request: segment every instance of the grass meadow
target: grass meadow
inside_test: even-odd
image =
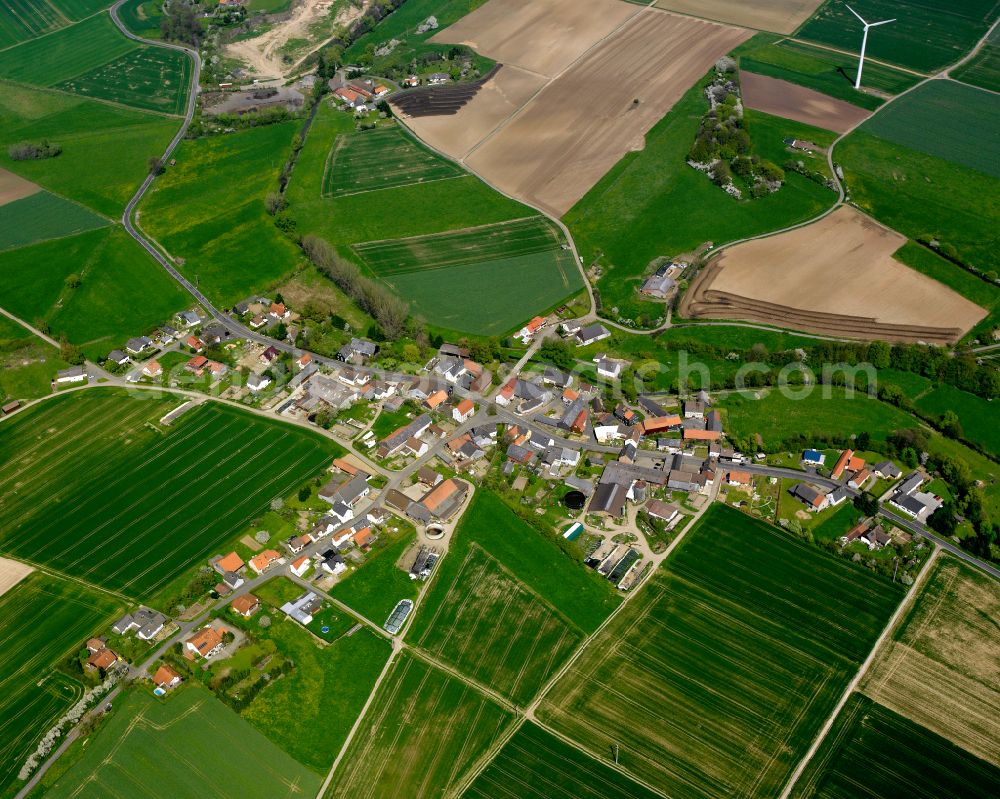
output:
[[[466,174],[459,166],[440,157],[419,143],[397,126],[339,136],[335,141],[324,176],[323,197],[335,197],[462,176]]]
[[[254,293],[265,293],[304,260],[296,245],[275,227],[264,206],[267,193],[277,190],[278,175],[287,158],[298,124],[290,122],[247,129],[233,134],[183,141],[174,153],[177,163],[155,182],[141,204],[141,226],[173,256],[186,260],[179,269],[216,303],[227,307]]]
[[[853,77],[856,71],[857,61],[855,56],[822,49],[766,33],[759,33],[738,48],[734,53],[738,58],[741,69],[794,83],[868,109],[875,109],[885,101],[879,96],[858,91],[853,88]],[[864,86],[888,94],[896,94],[916,84],[917,76],[873,62],[865,64]]]
[[[471,765],[501,738],[512,719],[511,714],[471,687],[404,651],[398,657],[381,685],[336,773],[326,797],[349,799],[375,799],[392,796],[444,796],[455,786]]]
[[[653,799],[659,795],[645,788],[619,772],[570,745],[535,724],[525,722],[485,769],[462,794],[462,799]]]
[[[409,573],[396,566],[399,559],[415,542],[416,536],[412,528],[392,539],[386,531],[386,527],[396,526],[397,521],[393,518],[378,531],[379,539],[373,547],[365,561],[357,570],[340,579],[328,593],[380,626],[385,622],[398,602],[405,598],[415,600],[421,586],[409,577]]]
[[[177,311],[190,306],[190,297],[118,226],[91,231],[68,238],[49,241],[0,253],[0,295],[7,310],[30,323],[43,321],[57,339],[62,336],[81,347],[88,357],[101,361],[112,348],[123,344],[130,337],[147,333],[155,326],[166,321]],[[66,283],[71,274],[80,278],[79,285],[74,288]]]
[[[0,82],[0,166],[25,177],[54,192],[81,203],[109,217],[118,217],[129,199],[148,173],[148,157],[162,153],[177,129],[177,120],[140,112],[61,93]],[[58,143],[63,150],[58,157],[34,161],[12,161],[7,155],[7,145],[25,140],[34,141],[44,138]]]
[[[874,30],[869,37],[866,54],[869,58],[887,61],[927,73],[933,72],[957,61],[968,52],[987,31],[995,15],[996,5],[994,0],[954,0],[943,6],[918,0],[859,0],[851,6],[868,21],[895,19],[893,23]],[[828,0],[819,10],[797,33],[798,37],[856,53],[860,50],[863,29],[861,24],[839,0]]]
[[[0,700],[0,796],[13,795],[19,770],[49,727],[83,695],[83,686],[59,671],[57,667],[65,657],[79,650],[87,638],[125,609],[119,600],[85,586],[35,572],[0,597]]]
[[[6,0],[0,7],[0,49],[52,32],[74,21],[80,20],[107,6],[109,0]]]
[[[320,777],[297,762],[203,688],[195,684],[182,687],[161,700],[153,696],[145,686],[127,693],[112,717],[89,742],[80,760],[45,794],[52,798],[153,799],[164,796],[192,796],[204,794],[207,779],[212,785],[211,794],[222,799],[235,799],[252,795],[289,798],[314,795],[320,784]]]
[[[11,249],[53,238],[61,238],[108,225],[108,220],[82,206],[45,191],[40,191],[16,201],[0,206],[0,250]]]
[[[161,39],[160,21],[162,17],[161,4],[154,0],[127,0],[118,11],[119,18],[126,27],[133,33],[147,39]],[[248,6],[254,5],[251,1]]]
[[[1000,91],[1000,28],[996,28],[991,34],[975,57],[966,64],[950,73],[952,77],[965,83],[994,91]]]
[[[621,612],[556,685],[538,710],[540,719],[600,757],[609,757],[611,744],[620,745],[620,766],[673,798],[776,795],[889,618],[902,593],[897,586],[728,507],[714,504],[636,599]]]
[[[167,430],[155,422],[181,402],[176,397],[96,389],[63,396],[27,410],[0,429],[0,489],[9,499],[0,510],[0,552],[34,561],[135,598],[148,597],[260,515],[274,498],[281,497],[321,468],[335,454],[324,438],[225,406],[210,403],[186,414]]]
[[[797,782],[791,795],[792,799],[850,799],[861,796],[877,799],[905,796],[914,799],[987,799],[1000,794],[1000,768],[974,757],[940,736],[859,694],[853,693],[809,765]]]
[[[736,201],[685,162],[698,130],[699,120],[707,107],[702,92],[705,81],[700,81],[646,134],[644,149],[626,155],[564,216],[586,265],[598,261],[604,270],[597,284],[605,312],[632,318],[656,318],[662,311],[662,304],[641,301],[637,293],[647,267],[655,258],[686,253],[708,241],[719,244],[769,231],[812,218],[833,203],[836,197],[829,189],[791,172],[780,191],[755,200]],[[752,121],[747,127],[753,140],[756,136]],[[767,135],[775,135],[774,126],[768,126]],[[790,132],[797,123],[787,123]]]
[[[5,318],[0,316],[0,405],[11,399],[25,400],[34,399],[51,393],[51,381],[56,371],[65,368],[70,365],[61,360],[57,349]]]

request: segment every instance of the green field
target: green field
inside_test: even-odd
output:
[[[415,533],[411,530],[392,540],[384,527],[378,531],[379,539],[370,552],[363,565],[343,577],[330,589],[329,594],[380,626],[386,621],[400,599],[416,599],[420,585],[410,578],[408,573],[397,566],[397,562],[415,541]],[[398,522],[392,517],[387,526],[395,526]]]
[[[705,83],[700,80],[646,136],[644,149],[624,156],[564,217],[586,266],[598,260],[604,271],[597,284],[605,312],[613,318],[617,315],[648,322],[662,314],[662,304],[641,301],[637,293],[647,266],[657,257],[684,254],[708,241],[718,244],[774,230],[811,218],[833,203],[836,196],[828,189],[792,172],[779,192],[754,200],[736,201],[685,162],[697,134],[700,119],[707,106],[701,91]],[[798,123],[785,123],[785,127],[768,125],[766,136],[792,129]],[[747,127],[752,139],[757,140],[752,119]]]
[[[0,295],[7,310],[26,321],[47,323],[56,339],[62,336],[81,347],[88,357],[98,360],[131,337],[149,332],[153,327],[169,320],[175,312],[190,306],[190,298],[124,230],[117,226],[92,231],[68,238],[49,241],[0,253]],[[74,288],[66,283],[70,274],[80,277],[79,285]]]
[[[853,694],[792,792],[793,799],[850,799],[861,796],[877,799],[905,796],[915,799],[986,799],[1000,794],[1000,769],[967,753],[945,739],[859,694]]]
[[[254,293],[265,293],[300,264],[303,257],[290,239],[275,228],[265,209],[266,193],[277,190],[277,177],[288,155],[298,124],[291,122],[246,129],[234,134],[183,141],[173,155],[178,163],[157,180],[141,204],[141,226],[173,255],[186,259],[181,270],[217,304],[227,307]]]
[[[392,665],[335,775],[327,796],[348,799],[372,799],[401,796],[444,796],[460,779],[473,762],[501,737],[512,715],[472,688],[404,651]]]
[[[41,191],[22,199],[0,206],[0,250],[16,248],[48,239],[69,236],[109,224],[107,220],[82,206],[45,191]]]
[[[144,38],[157,39],[161,38],[160,22],[162,18],[161,5],[157,0],[127,0],[120,8],[118,12],[119,18],[122,22],[131,32]],[[252,2],[248,5],[253,6]]]
[[[937,239],[943,247],[951,247],[960,261],[983,270],[1000,270],[998,250],[1000,223],[1000,181],[978,169],[973,169],[887,141],[861,128],[839,143],[835,151],[835,158],[843,167],[851,200],[863,210],[910,238]]]
[[[186,55],[175,50],[153,47],[145,47],[129,52],[112,61],[57,84],[56,88],[82,95],[115,102],[143,109],[178,115],[185,111],[190,83],[190,60]]]
[[[339,136],[334,143],[324,177],[323,197],[335,197],[463,176],[467,174],[457,165],[435,154],[398,127],[392,127]]]
[[[926,72],[935,71],[961,59],[986,32],[997,13],[996,0],[954,0],[946,4],[917,0],[858,0],[850,6],[867,21],[895,19],[893,23],[871,30],[867,45],[867,56]],[[863,26],[839,0],[828,0],[798,32],[799,37],[856,53],[860,50]]]
[[[963,82],[994,91],[1000,91],[1000,28],[996,28],[982,47],[977,55],[966,64],[950,73],[952,77]]]
[[[47,189],[88,206],[109,217],[119,217],[126,203],[148,173],[148,157],[162,153],[177,129],[177,120],[117,107],[70,95],[0,82],[0,166],[38,183]],[[37,141],[45,138],[59,144],[63,151],[57,158],[29,161],[10,161],[6,145],[22,141]]]
[[[939,417],[948,411],[953,411],[959,416],[963,437],[976,443],[995,457],[1000,458],[1000,427],[995,422],[997,410],[996,404],[978,396],[963,391],[947,384],[941,384],[926,393],[914,398],[916,408],[935,417]]]
[[[402,40],[412,47],[421,43],[482,5],[485,0],[410,0],[379,22],[373,30],[359,38],[345,52],[345,59],[350,62],[365,52],[370,44],[377,45],[394,38]],[[436,30],[430,30],[418,35],[415,29],[422,22],[432,15],[437,18],[439,25]]]
[[[90,15],[109,4],[110,0],[6,0],[0,7],[0,50],[22,41],[54,31],[66,25]]]
[[[463,799],[652,799],[659,796],[611,768],[595,760],[534,724],[526,722],[504,746],[487,767],[462,794]]]
[[[984,91],[949,80],[935,80],[924,84],[893,103],[864,123],[863,130],[882,139],[904,147],[1000,178],[1000,140],[983,133],[1000,128],[1000,95]]]
[[[227,540],[264,511],[275,497],[282,497],[323,466],[335,453],[325,438],[222,405],[207,404],[185,414],[169,428],[158,427],[157,420],[181,402],[176,397],[95,389],[66,395],[27,410],[0,428],[0,488],[9,499],[0,510],[0,551],[37,562],[134,597],[148,597]]]
[[[640,595],[619,614],[556,685],[539,709],[539,718],[593,753],[606,758],[613,743],[620,745],[620,766],[671,797],[775,796],[837,702],[842,689],[864,659],[901,597],[900,588],[727,506],[713,505]]]
[[[19,771],[41,737],[83,694],[83,686],[56,669],[66,656],[79,650],[85,640],[125,609],[123,604],[107,595],[80,585],[35,572],[0,597],[0,684],[4,689],[0,694],[0,796],[12,795]]]
[[[49,797],[154,799],[165,796],[203,796],[209,783],[212,796],[233,799],[249,796],[286,797],[311,796],[319,789],[320,778],[290,757],[203,688],[193,683],[159,700],[143,688],[130,692],[120,703],[112,719],[90,740],[81,759],[45,794]]]
[[[856,57],[815,47],[766,33],[759,33],[735,50],[741,69],[798,84],[869,109],[875,109],[884,102],[883,97],[858,91],[852,87],[857,65]],[[896,94],[914,85],[918,80],[917,76],[873,62],[867,62],[864,71],[864,85],[881,93]]]
[[[0,315],[0,405],[11,399],[28,400],[51,394],[51,382],[54,372],[70,365],[60,359],[56,348],[36,337],[24,328]]]
[[[583,288],[582,279],[569,251],[561,249],[562,236],[553,224],[540,216],[509,222],[420,237],[357,244],[352,248],[374,276],[382,279],[411,304],[412,310],[437,326],[485,335],[497,335],[518,327],[533,313],[550,307]]]

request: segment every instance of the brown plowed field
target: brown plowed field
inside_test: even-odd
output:
[[[39,186],[11,172],[0,168],[0,206],[31,195],[36,193],[42,189]]]
[[[451,44],[464,44],[497,61],[531,71],[550,78],[565,69],[596,43],[607,36],[630,17],[639,13],[641,6],[617,0],[492,0],[432,37],[430,41]]]
[[[18,561],[5,558],[0,558],[0,596],[1,596],[16,585],[29,574],[33,571],[33,568]]]
[[[560,217],[578,200],[628,151],[642,148],[645,134],[719,57],[749,37],[750,32],[647,8],[634,16],[613,35],[597,44],[572,66],[545,87],[519,111],[468,155],[466,165],[505,192]]]
[[[676,12],[746,27],[786,34],[791,33],[815,12],[823,0],[658,0],[657,7]]]
[[[409,116],[401,108],[399,115],[416,134],[430,145],[456,159],[461,159],[478,143],[526,102],[546,84],[546,78],[518,67],[505,64],[492,78],[483,85],[473,98],[451,115],[419,116]]]
[[[779,79],[741,71],[740,80],[745,107],[840,133],[845,133],[869,117],[871,112],[849,103],[829,97],[813,90]]]
[[[842,207],[816,223],[781,234],[740,244],[728,249],[702,271],[683,298],[680,310],[683,315],[697,318],[740,319],[849,338],[946,343],[956,340],[986,315],[986,311],[945,286],[895,260],[891,255],[907,240],[851,208]]]

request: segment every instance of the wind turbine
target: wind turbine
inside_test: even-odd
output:
[[[861,21],[864,26],[864,30],[859,62],[854,88],[860,90],[863,65],[869,29],[875,27],[896,21],[896,18],[873,23],[869,23],[862,18],[855,10],[845,3],[845,5],[851,13]]]

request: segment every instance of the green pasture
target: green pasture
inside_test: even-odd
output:
[[[393,38],[402,40],[412,47],[425,41],[483,4],[486,0],[410,0],[380,21],[371,31],[360,37],[345,52],[344,58],[349,61],[366,51],[369,45],[378,45]],[[430,16],[435,16],[439,24],[438,28],[421,34],[416,34],[416,27]]]
[[[852,799],[860,795],[874,799],[906,796],[915,799],[986,799],[1000,794],[1000,768],[973,756],[946,739],[860,694],[853,693],[790,794],[793,799]]]
[[[633,781],[623,774],[572,746],[531,722],[525,722],[488,765],[462,794],[462,799],[653,799],[659,795]]]
[[[9,499],[0,511],[0,552],[34,561],[137,598],[148,597],[235,534],[304,479],[318,472],[335,453],[326,439],[224,405],[207,404],[185,414],[167,429],[156,422],[181,401],[167,394],[95,389],[66,395],[26,410],[0,429],[2,464],[0,486]],[[260,459],[260,452],[268,453],[266,465]]]
[[[57,669],[63,660],[81,649],[85,641],[125,610],[124,603],[102,592],[36,571],[0,597],[0,683],[4,687],[0,700],[0,796],[10,797],[22,783],[16,777],[43,734],[84,694],[84,686]],[[0,431],[4,437],[12,425],[5,423]]]
[[[295,121],[247,129],[233,134],[183,141],[174,154],[177,163],[155,182],[141,204],[141,226],[174,256],[185,259],[180,270],[218,304],[227,307],[254,293],[265,293],[300,264],[302,257],[294,243],[276,228],[264,205],[267,194],[277,190],[277,179],[289,153],[298,126]]]
[[[538,718],[596,755],[606,757],[614,743],[620,745],[620,767],[675,799],[728,796],[777,795],[880,633],[902,595],[902,589],[851,564],[728,507],[712,505],[657,574],[599,636],[544,700]]]
[[[511,714],[470,686],[404,651],[396,659],[368,709],[358,731],[334,775],[327,798],[418,796],[444,796],[455,786],[473,763],[501,738],[512,718]]]
[[[323,197],[334,197],[457,177],[467,174],[458,165],[435,154],[397,126],[340,136],[335,141],[324,176]]]
[[[144,47],[129,52],[112,61],[57,84],[56,88],[86,96],[115,102],[142,109],[182,116],[186,109],[190,78],[190,59],[183,53],[170,49],[154,47]]]
[[[92,14],[109,5],[110,0],[6,0],[0,7],[0,49],[6,48],[19,42],[49,33]]]
[[[0,250],[11,249],[53,238],[61,238],[108,225],[108,220],[82,206],[45,191],[41,191],[22,199],[0,206]]]
[[[975,57],[964,65],[950,72],[950,76],[965,83],[994,91],[1000,91],[1000,28],[996,28],[991,34]]]
[[[793,172],[779,192],[754,200],[736,201],[685,162],[697,134],[699,121],[707,106],[702,93],[704,81],[699,81],[646,136],[643,150],[626,154],[564,217],[586,266],[599,261],[604,271],[597,284],[605,313],[648,320],[661,315],[662,305],[641,300],[637,293],[648,265],[657,257],[686,253],[708,241],[719,244],[781,228],[813,217],[832,204],[836,196],[827,188]],[[792,131],[798,123],[767,124],[765,135],[771,137],[785,129]],[[752,118],[747,127],[753,141],[758,139]]]
[[[1000,95],[947,80],[936,80],[925,83],[885,108],[864,123],[863,130],[884,140],[1000,179],[1000,140],[986,133],[1000,129]]]
[[[855,56],[819,48],[766,33],[759,33],[732,53],[738,58],[741,69],[755,73],[792,82],[868,109],[875,109],[885,101],[879,95],[856,91],[853,87],[853,78],[856,73],[857,61]],[[875,62],[865,64],[863,86],[887,94],[897,94],[915,84],[919,77]]]
[[[109,227],[0,253],[0,295],[7,310],[26,321],[46,323],[56,338],[64,336],[82,349],[88,357],[99,361],[112,349],[125,343],[128,338],[150,332],[152,328],[169,320],[175,312],[190,306],[190,298],[121,227]],[[76,286],[68,279],[74,274],[79,282]]]
[[[918,409],[934,417],[942,417],[946,411],[953,411],[958,415],[962,428],[963,437],[976,443],[995,457],[1000,458],[1000,428],[997,424],[998,404],[956,388],[947,384],[940,384],[925,393],[913,398]]]
[[[177,121],[57,92],[0,82],[0,166],[38,183],[49,190],[81,203],[109,217],[119,217],[128,200],[147,175],[149,157],[162,154],[177,128]],[[55,158],[27,161],[12,161],[7,155],[7,145],[22,141],[36,141],[47,139],[60,145],[63,151]]]
[[[162,18],[161,5],[157,0],[128,0],[119,8],[118,15],[123,24],[133,33],[144,38],[153,39],[159,39],[161,35],[160,30],[160,22]]]
[[[954,0],[946,4],[929,3],[924,0],[858,0],[850,6],[868,22],[895,19],[891,24],[872,29],[867,44],[867,58],[886,61],[926,73],[936,71],[961,59],[986,32],[997,14],[996,0]],[[861,22],[838,0],[828,0],[797,33],[798,37],[856,53],[860,51],[863,29]]]
[[[393,516],[386,525],[377,530],[378,539],[362,565],[342,577],[329,592],[332,597],[341,601],[379,626],[385,623],[396,604],[403,598],[415,600],[420,587],[419,583],[410,579],[409,574],[397,565],[400,558],[415,543],[416,535],[412,529],[398,533],[393,537],[386,531],[386,526],[398,526],[397,520]]]
[[[51,394],[51,381],[56,371],[66,368],[69,364],[61,360],[57,349],[36,337],[20,326],[4,317],[0,317],[0,405],[11,399],[28,400]]]
[[[146,799],[165,796],[199,796],[210,781],[212,795],[226,799],[256,795],[287,799],[312,794],[319,789],[320,777],[293,759],[197,683],[181,687],[160,700],[146,687],[137,688],[121,698],[114,716],[88,742],[82,756],[45,795],[81,799],[113,796]]]
[[[862,129],[854,132],[835,147],[835,158],[843,167],[851,200],[867,213],[910,238],[936,239],[945,247],[950,247],[963,262],[983,270],[1000,271],[998,251],[1000,218],[1000,181],[981,170],[969,168],[886,140]]]

